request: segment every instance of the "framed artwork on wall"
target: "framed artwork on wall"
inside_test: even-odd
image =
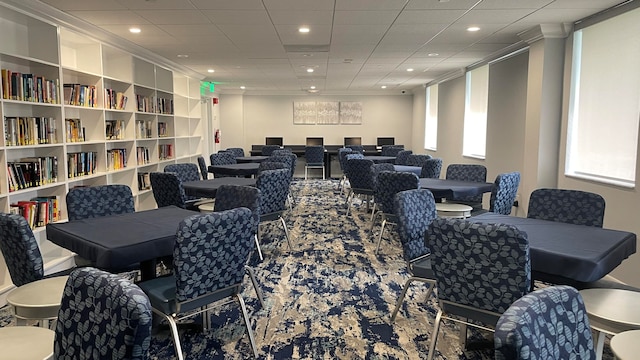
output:
[[[339,116],[341,125],[342,124],[358,125],[362,124],[362,102],[340,102],[339,111]]]
[[[293,124],[316,124],[317,118],[317,111],[316,102],[294,102],[293,105],[294,106],[293,113]]]
[[[316,102],[317,116],[317,124],[321,125],[324,124],[339,124],[339,102]]]

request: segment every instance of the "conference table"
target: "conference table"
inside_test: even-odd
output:
[[[183,182],[182,184],[186,195],[190,196],[208,198],[215,198],[218,188],[223,185],[253,186],[257,183],[255,178],[222,177],[223,178],[217,178],[204,180]]]
[[[487,192],[491,192],[494,184],[487,182],[478,182],[454,180],[426,178],[419,178],[421,188],[428,189],[431,191],[436,199],[450,199],[467,197],[479,195]]]
[[[62,223],[55,223],[46,225],[46,235],[48,240],[57,245],[67,249],[92,262],[99,268],[115,272],[129,267],[133,264],[140,263],[141,269],[141,276],[143,280],[155,277],[156,271],[155,264],[157,258],[173,255],[176,231],[180,222],[185,218],[199,213],[174,206],[170,206],[156,209],[131,213],[78,220]]]
[[[259,167],[259,163],[251,162],[253,163],[243,163],[220,165],[208,165],[208,172],[216,174],[220,174],[236,176],[246,176],[257,175]]]
[[[636,234],[629,232],[550,221],[510,216],[493,213],[486,213],[471,217],[465,220],[480,223],[501,223],[511,225],[527,233],[530,249],[532,272],[533,279],[546,281],[556,284],[565,284],[572,285],[577,282],[582,283],[592,282],[600,279],[612,271],[624,260],[636,252]]]

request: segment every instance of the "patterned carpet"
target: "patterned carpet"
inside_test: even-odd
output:
[[[433,322],[438,308],[435,296],[425,299],[425,285],[416,281],[409,290],[394,324],[388,319],[407,276],[396,230],[385,231],[380,254],[376,256],[374,238],[370,232],[370,215],[365,212],[365,205],[357,202],[352,215],[345,217],[344,195],[339,195],[338,181],[294,181],[293,190],[296,201],[293,211],[287,212],[286,218],[294,249],[289,251],[279,222],[263,225],[262,249],[265,259],[261,263],[255,253],[252,259],[256,275],[264,293],[266,308],[261,308],[248,278],[242,295],[246,301],[261,359],[423,359],[427,357]],[[191,329],[181,330],[181,341],[187,359],[253,359],[248,339],[236,303],[213,309],[212,329],[204,332]],[[458,327],[446,320],[441,327],[435,359],[493,359],[493,350],[463,351],[458,343]],[[174,347],[167,330],[153,336],[151,347],[151,359],[175,359]],[[490,334],[470,331],[471,340],[492,339]],[[8,325],[10,318],[6,309],[0,313],[0,326]],[[604,359],[612,359],[610,352],[606,351]]]

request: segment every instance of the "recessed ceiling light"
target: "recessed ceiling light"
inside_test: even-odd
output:
[[[141,29],[139,28],[133,27],[128,30],[132,33],[136,33],[136,34],[141,32]]]
[[[240,89],[244,89],[247,87],[244,86],[240,86]]]
[[[177,57],[180,58],[187,58],[190,56],[186,54],[178,54]]]
[[[426,55],[429,57],[434,57],[439,55],[439,53],[430,53]]]
[[[310,29],[308,27],[304,26],[302,27],[300,27],[299,30],[300,33],[309,33],[310,31]]]
[[[388,87],[386,85],[382,85],[381,87],[382,89],[386,89]]]
[[[314,86],[310,86],[310,89],[316,89],[316,87]]]
[[[306,72],[307,71],[309,73],[315,72],[314,71],[314,69],[312,68],[307,68]]]
[[[471,32],[475,32],[480,30],[480,28],[476,26],[472,26],[472,27],[467,28],[467,31]]]
[[[413,68],[409,68],[405,71],[411,72],[415,70]]]
[[[213,73],[216,71],[213,69],[208,69],[207,72],[209,73]]]

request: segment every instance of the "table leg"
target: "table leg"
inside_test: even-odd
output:
[[[141,282],[142,281],[143,281],[155,278],[157,269],[156,268],[156,260],[154,259],[152,260],[144,261],[140,263]]]
[[[606,335],[605,333],[600,331],[597,336],[596,356],[596,360],[602,360],[604,344]]]

